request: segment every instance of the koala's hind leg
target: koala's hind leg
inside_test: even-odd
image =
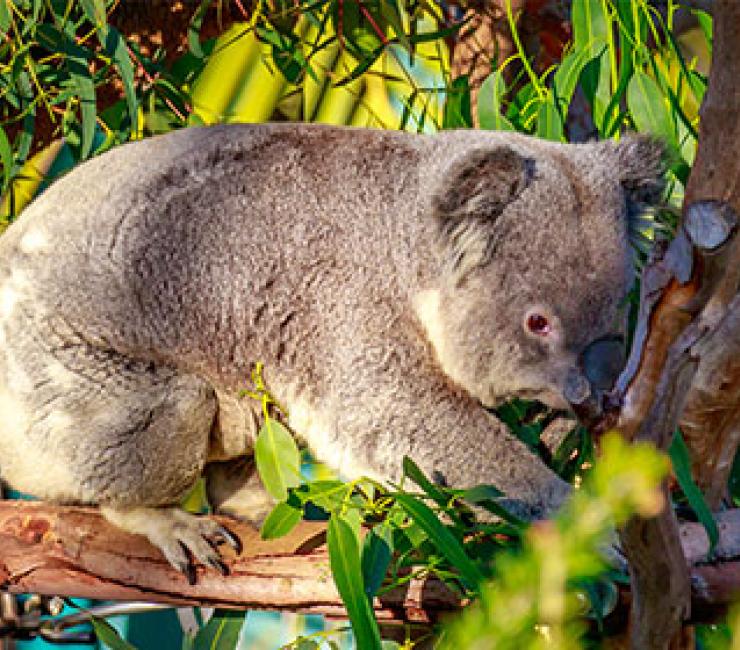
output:
[[[214,522],[185,513],[177,506],[201,475],[207,456],[209,437],[216,413],[216,399],[213,389],[203,380],[154,363],[130,359],[109,350],[102,350],[66,336],[63,344],[41,349],[36,345],[23,355],[4,350],[0,395],[17,407],[12,431],[1,431],[5,439],[0,445],[4,478],[23,491],[55,501],[99,504],[105,517],[128,531],[146,535],[176,568],[183,570],[189,565],[184,546],[197,558],[213,566],[220,566],[219,557],[210,542],[225,541],[233,543],[233,538]]]

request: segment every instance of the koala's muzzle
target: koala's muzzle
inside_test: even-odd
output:
[[[564,396],[578,414],[586,414],[590,416],[594,416],[601,412],[601,405],[603,394],[612,388],[625,363],[625,353],[623,341],[620,337],[608,336],[595,340],[584,349],[579,358],[578,365],[571,368],[566,378],[563,392]]]

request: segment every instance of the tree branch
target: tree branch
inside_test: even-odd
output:
[[[223,518],[223,523],[240,536],[245,550],[237,557],[228,549],[223,550],[230,575],[224,577],[212,570],[198,567],[197,585],[190,585],[143,537],[126,533],[106,522],[94,508],[52,506],[41,502],[0,501],[0,584],[4,590],[16,593],[58,594],[108,600],[141,600],[178,605],[194,605],[239,609],[267,609],[321,614],[331,617],[345,617],[344,609],[332,579],[324,539],[325,523],[304,521],[288,537],[264,542],[253,528]],[[681,541],[687,564],[692,564],[693,603],[704,617],[717,618],[740,587],[740,509],[723,513],[720,526],[721,539],[713,565],[705,562],[709,544],[700,524],[684,524],[681,529]],[[411,581],[406,588],[396,589],[373,601],[379,622],[428,624],[465,604],[439,580],[431,579]]]

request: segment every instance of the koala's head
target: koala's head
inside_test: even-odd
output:
[[[622,338],[625,320],[624,298],[633,280],[632,255],[628,240],[628,221],[643,205],[658,202],[662,188],[662,148],[652,140],[632,136],[619,143],[608,142],[583,145],[560,145],[515,136],[459,155],[450,165],[447,176],[431,201],[437,225],[440,276],[435,287],[418,295],[416,308],[445,372],[488,407],[514,396],[537,399],[553,406],[566,407],[563,395],[591,388],[602,390],[611,386],[623,363]]]

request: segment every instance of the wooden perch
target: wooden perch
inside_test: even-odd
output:
[[[222,551],[230,572],[226,578],[214,570],[198,566],[196,585],[191,585],[165,561],[162,555],[141,536],[126,533],[108,523],[92,508],[62,507],[36,502],[0,501],[0,587],[14,593],[59,594],[103,600],[134,600],[238,609],[268,609],[320,614],[332,617],[346,617],[343,605],[334,585],[324,544],[325,522],[303,522],[287,537],[263,542],[255,529],[230,519],[219,518],[226,526],[240,537],[244,549],[238,558],[228,547]],[[374,601],[379,622],[405,622],[428,623],[461,605],[459,598],[439,581],[415,580],[406,589],[396,590]]]
[[[226,578],[211,569],[198,568],[197,583],[191,586],[143,537],[126,533],[106,522],[94,508],[57,507],[37,502],[0,501],[0,586],[12,593],[57,594],[107,600],[141,600],[178,605],[194,605],[238,609],[268,609],[321,614],[331,617],[346,617],[344,609],[332,579],[324,539],[325,523],[303,521],[288,537],[262,542],[256,530],[228,519],[221,519],[243,541],[244,551],[236,558],[229,548],[223,552],[230,572]],[[701,525],[688,522],[681,527],[681,542],[687,563],[692,566],[692,597],[695,609],[705,617],[716,618],[740,590],[740,509],[724,513],[720,520],[720,540],[714,563],[706,564],[708,541]],[[428,624],[463,605],[458,596],[437,579],[413,580],[406,588],[396,589],[373,601],[379,622]]]

